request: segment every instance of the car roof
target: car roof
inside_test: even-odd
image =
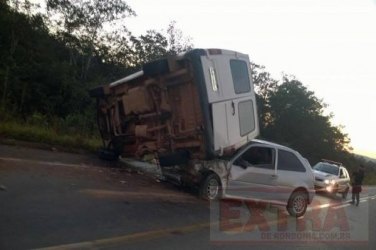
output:
[[[284,150],[292,151],[298,153],[297,151],[293,149],[286,146],[285,146],[275,143],[263,140],[257,139],[255,139],[251,141],[251,143],[255,144],[253,143],[261,144],[274,147],[281,149],[286,149]]]
[[[253,139],[241,147],[236,150],[232,155],[232,156],[236,154],[242,150],[250,145],[257,145],[273,147],[280,149],[281,149],[292,152],[304,158],[300,153],[293,149],[286,146],[285,146],[275,143],[263,140],[257,139]]]

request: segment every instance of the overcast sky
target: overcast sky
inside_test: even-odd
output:
[[[148,0],[128,0],[129,5],[135,10],[138,16],[127,20],[127,27],[136,34],[144,33],[148,29],[163,29],[173,20],[177,21],[177,27],[181,29],[185,35],[192,37],[196,48],[222,48],[234,50],[249,54],[252,61],[265,66],[276,79],[280,79],[282,72],[294,75],[329,105],[327,112],[332,112],[335,116],[332,122],[345,126],[344,131],[350,135],[355,152],[370,155],[376,158],[376,109],[376,0],[208,0],[191,0],[187,1],[167,0],[152,1]]]

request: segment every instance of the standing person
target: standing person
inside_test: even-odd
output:
[[[364,169],[363,165],[360,165],[360,167],[358,167],[357,171],[354,171],[352,177],[352,200],[351,204],[355,204],[355,198],[356,200],[356,206],[360,205],[359,204],[359,199],[360,193],[362,190],[362,184],[364,177]]]

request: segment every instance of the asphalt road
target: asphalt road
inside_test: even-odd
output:
[[[129,169],[118,163],[102,162],[93,155],[82,155],[0,145],[0,249],[26,249],[45,248],[68,249],[246,249],[252,248],[279,249],[376,249],[376,188],[367,186],[362,193],[362,199],[359,207],[351,205],[346,201],[321,194],[316,195],[313,202],[304,218],[297,220],[286,215],[284,209],[275,207],[262,208],[232,203],[208,203],[197,198],[194,192],[180,189],[168,183],[159,183],[154,179]]]

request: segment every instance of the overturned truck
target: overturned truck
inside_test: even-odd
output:
[[[255,95],[251,77],[249,59],[247,55],[238,52],[220,49],[195,49],[177,56],[172,56],[143,65],[142,70],[109,84],[101,86],[91,90],[90,94],[97,99],[98,124],[105,148],[105,155],[128,157],[141,159],[146,155],[155,155],[161,167],[179,166],[179,181],[198,182],[208,174],[211,167],[205,163],[212,162],[219,164],[221,158],[231,155],[238,149],[257,136],[259,131]],[[197,164],[204,167],[198,169]]]

